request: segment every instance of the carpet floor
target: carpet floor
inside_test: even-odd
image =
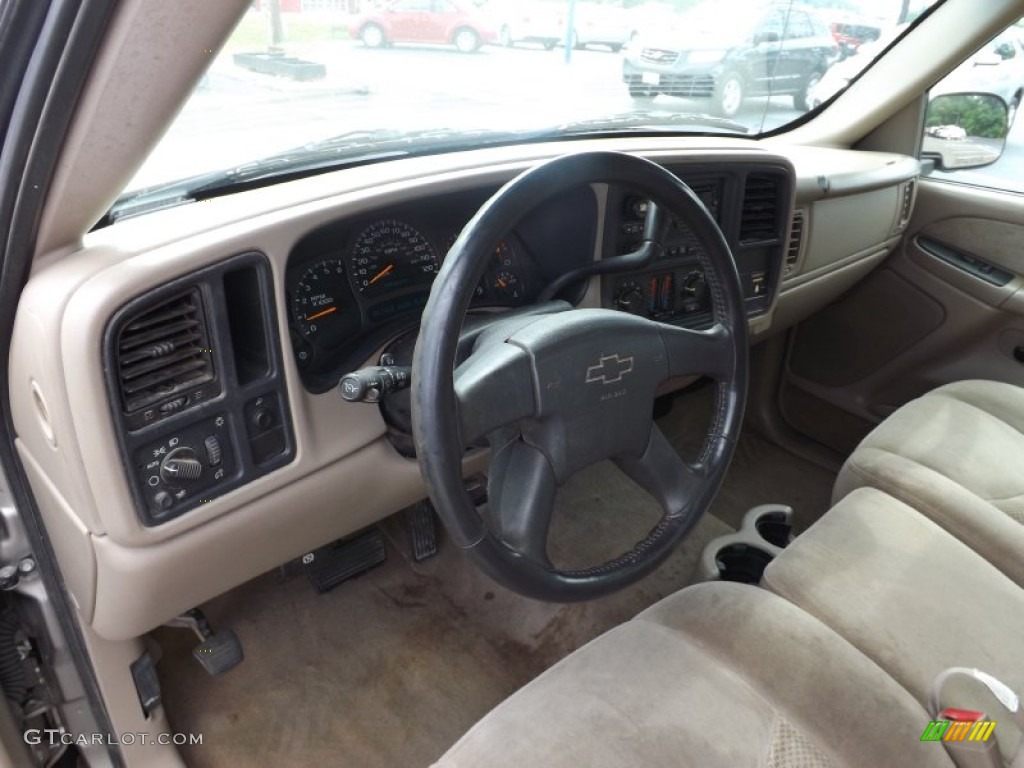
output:
[[[323,595],[315,592],[305,578],[268,573],[202,606],[214,625],[234,628],[245,649],[245,662],[219,679],[209,678],[190,656],[194,638],[182,630],[161,629],[153,634],[163,652],[159,667],[166,708],[175,731],[203,733],[203,746],[187,748],[183,755],[189,766],[428,766],[493,706],[574,649],[689,583],[702,548],[713,538],[731,532],[749,507],[774,501],[795,507],[799,529],[826,511],[833,476],[750,433],[741,439],[724,485],[712,508],[669,561],[648,578],[608,599],[560,606],[522,598],[494,584],[443,538],[438,556],[420,563],[412,562],[401,526],[394,519],[383,524],[389,555],[387,563]],[[661,510],[612,464],[601,464],[579,474],[560,490],[550,543],[553,561],[582,567],[620,553],[650,529]],[[683,454],[695,453],[710,413],[710,389],[681,394],[659,425]]]

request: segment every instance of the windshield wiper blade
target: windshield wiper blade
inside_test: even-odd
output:
[[[523,134],[509,131],[436,129],[412,132],[389,129],[349,132],[299,146],[227,169],[202,174],[133,191],[117,199],[99,225],[107,224],[136,215],[217,196],[268,180],[309,175],[314,173],[422,153],[473,148],[490,144],[524,140]]]
[[[700,113],[676,112],[661,112],[650,110],[639,110],[609,116],[589,118],[560,125],[555,131],[560,135],[571,135],[623,131],[664,132],[669,127],[680,130],[690,127],[699,129],[708,128],[744,134],[749,133],[749,127],[726,118]]]

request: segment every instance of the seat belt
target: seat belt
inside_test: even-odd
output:
[[[1024,768],[1024,709],[1019,696],[1008,686],[993,676],[977,668],[953,667],[941,672],[932,684],[929,694],[928,709],[931,717],[956,721],[986,721],[984,713],[967,712],[949,709],[940,710],[941,693],[947,682],[954,677],[965,677],[982,684],[1011,716],[1023,735],[1017,750],[1008,768]],[[958,768],[1003,768],[1004,764],[996,741],[987,738],[983,741],[961,735],[958,739],[943,738],[942,743]],[[966,729],[959,729],[962,735]]]

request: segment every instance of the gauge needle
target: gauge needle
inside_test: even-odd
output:
[[[337,306],[333,306],[313,314],[305,318],[307,322],[311,322],[320,318],[337,312]]]
[[[393,271],[395,267],[395,263],[390,263],[379,272],[373,277],[369,280],[369,284],[373,284],[383,278],[389,274]]]
[[[504,280],[500,278],[498,278],[496,282],[498,287],[503,288],[507,287],[508,283]]]

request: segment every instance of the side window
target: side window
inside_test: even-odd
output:
[[[447,0],[434,0],[433,11],[441,13],[456,13],[456,8]]]
[[[773,11],[765,16],[756,28],[755,39],[762,41],[776,41],[781,39],[785,26],[785,20],[783,14],[777,11]]]
[[[799,39],[813,37],[814,33],[811,23],[805,12],[799,11],[792,11],[789,16],[788,22],[783,39]]]
[[[983,167],[960,170],[935,170],[930,177],[934,179],[1020,193],[1024,193],[1024,121],[1017,116],[1024,93],[1024,21],[1023,18],[981,48],[934,86],[929,93],[929,123],[925,131],[923,154],[933,158],[938,154],[945,157],[970,150],[974,154],[989,152],[995,161]],[[997,133],[976,121],[961,131],[945,124],[948,120],[937,118],[940,110],[936,99],[944,95],[962,93],[987,94],[997,96],[1007,105],[1006,144],[996,138]]]

